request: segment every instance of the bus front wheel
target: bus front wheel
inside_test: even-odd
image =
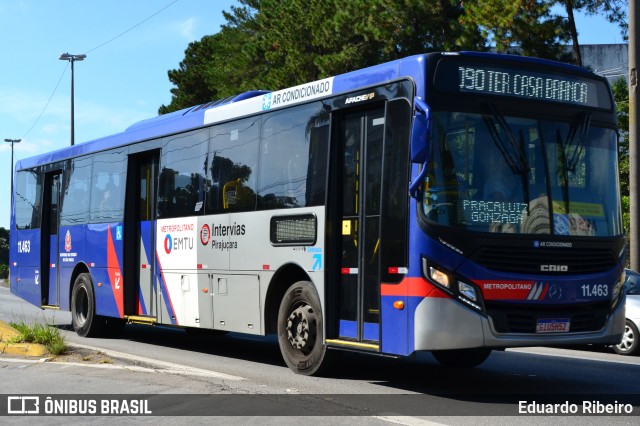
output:
[[[487,348],[474,348],[472,349],[444,350],[431,351],[435,359],[443,366],[455,368],[468,368],[475,367],[483,363],[488,358],[491,353],[491,349]]]
[[[83,337],[89,337],[98,335],[100,333],[103,321],[101,321],[95,313],[95,297],[91,278],[88,273],[82,273],[76,279],[73,287],[71,300],[72,320],[72,325],[77,334]]]
[[[326,371],[326,345],[324,344],[322,311],[319,298],[312,284],[306,281],[299,281],[288,288],[281,302],[278,314],[278,339],[281,352],[286,363],[290,369],[299,374],[306,375],[321,374],[321,368]]]

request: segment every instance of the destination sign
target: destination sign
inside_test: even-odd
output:
[[[497,65],[482,63],[473,63],[458,61],[443,61],[438,64],[436,74],[435,83],[438,88],[445,91],[493,96],[503,96],[522,99],[537,100],[568,104],[579,106],[596,107],[610,109],[611,105],[608,89],[605,82],[569,74],[527,69],[520,63]]]

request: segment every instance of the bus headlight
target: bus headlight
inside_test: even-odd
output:
[[[474,302],[477,302],[476,288],[466,283],[459,281],[458,282],[458,289],[461,295]]]
[[[481,297],[478,288],[470,284],[458,280],[458,299],[463,302],[467,305],[481,312],[483,311],[481,304]]]
[[[474,285],[461,280],[454,274],[439,266],[433,264],[423,257],[422,260],[422,269],[423,275],[426,279],[440,288],[450,295],[456,300],[480,312],[484,312],[483,305],[482,296],[478,287]]]
[[[446,289],[450,289],[450,283],[448,275],[440,270],[433,267],[429,267],[429,277],[434,281],[442,286],[448,288]]]

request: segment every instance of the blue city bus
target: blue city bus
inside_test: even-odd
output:
[[[295,372],[308,375],[321,372],[340,349],[389,356],[406,356],[429,350],[441,364],[468,367],[480,365],[494,349],[539,345],[614,344],[620,341],[625,324],[623,274],[626,256],[618,182],[616,111],[607,80],[582,68],[534,58],[473,52],[421,54],[278,91],[253,91],[139,122],[120,133],[17,162],[11,219],[10,283],[12,293],[43,309],[71,310],[74,330],[83,337],[120,331],[126,322],[262,335],[277,334],[284,361]]]

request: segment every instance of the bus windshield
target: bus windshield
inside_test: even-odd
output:
[[[584,236],[616,236],[622,233],[621,216],[617,177],[616,133],[613,129],[598,127],[590,123],[590,115],[584,112],[564,121],[553,121],[526,117],[504,116],[491,105],[484,114],[457,112],[433,112],[432,154],[425,183],[422,210],[430,223],[482,232]]]

